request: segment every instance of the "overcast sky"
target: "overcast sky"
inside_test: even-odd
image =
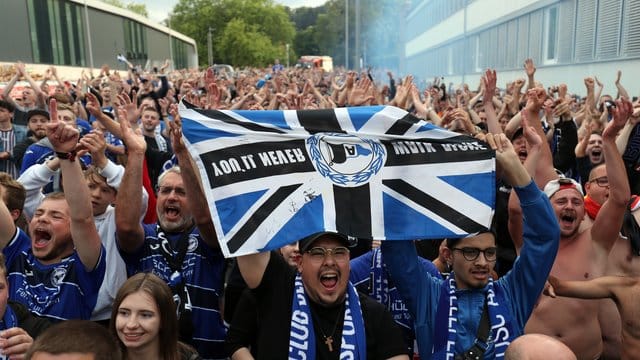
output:
[[[149,14],[150,19],[158,23],[166,19],[168,12],[173,9],[178,0],[131,0],[127,1],[122,1],[126,3],[132,2],[145,4]],[[304,6],[311,7],[316,7],[324,4],[327,0],[275,0],[275,2],[293,8]]]

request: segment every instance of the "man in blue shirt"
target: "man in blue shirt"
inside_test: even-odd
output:
[[[104,276],[105,268],[105,254],[93,220],[91,203],[88,190],[76,155],[79,133],[75,127],[58,120],[56,112],[56,103],[54,99],[51,103],[52,120],[47,126],[47,135],[59,159],[65,188],[74,190],[66,193],[54,193],[44,199],[35,212],[30,224],[28,236],[14,225],[14,219],[4,202],[0,202],[0,246],[6,259],[11,300],[21,302],[34,314],[50,318],[55,321],[70,319],[88,319],[96,303],[97,295]]]
[[[180,314],[180,330],[181,340],[191,343],[204,359],[225,358],[223,345],[226,332],[219,309],[219,300],[222,295],[223,283],[224,258],[220,250],[205,196],[188,152],[183,142],[177,108],[172,107],[174,119],[170,133],[172,142],[180,167],[171,168],[159,177],[156,210],[159,224],[143,225],[139,221],[142,204],[142,175],[146,144],[144,138],[135,134],[127,121],[121,121],[122,138],[128,148],[128,162],[117,197],[116,213],[116,224],[117,242],[126,265],[129,277],[138,272],[152,272],[162,278],[172,289]],[[127,115],[122,112],[119,116],[124,119]]]
[[[465,238],[450,240],[445,251],[445,257],[453,270],[448,280],[443,281],[428,274],[420,267],[415,249],[410,241],[385,241],[382,245],[385,263],[414,320],[416,335],[421,359],[452,359],[457,355],[467,353],[473,346],[476,356],[486,359],[501,359],[509,343],[523,332],[524,326],[545,283],[559,246],[559,230],[553,210],[546,195],[537,188],[504,134],[497,135],[487,134],[487,141],[496,152],[496,159],[505,181],[513,186],[518,195],[524,216],[524,245],[511,271],[494,283],[489,274],[494,268],[497,254],[495,234],[488,232]],[[486,343],[477,340],[482,315],[486,310],[489,331]],[[538,156],[542,141],[538,136],[529,156]]]

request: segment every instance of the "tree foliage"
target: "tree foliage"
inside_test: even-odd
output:
[[[148,12],[145,4],[138,4],[133,2],[125,3],[127,4],[124,3],[120,0],[101,0],[101,1],[114,6],[129,10],[145,17],[149,17]]]
[[[176,5],[170,18],[170,26],[180,32],[195,39],[198,45],[199,63],[203,65],[207,63],[208,49],[208,33],[211,28],[213,57],[215,63],[227,63],[238,66],[246,65],[263,66],[273,62],[274,58],[285,58],[285,44],[293,42],[295,31],[293,24],[283,6],[274,4],[273,0],[181,0]],[[257,61],[250,64],[246,61]]]

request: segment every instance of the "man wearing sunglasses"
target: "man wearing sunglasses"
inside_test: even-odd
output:
[[[522,164],[512,145],[504,134],[487,134],[487,142],[496,152],[498,171],[502,171],[504,181],[512,186],[517,193],[524,216],[524,244],[512,270],[495,282],[490,275],[495,266],[497,255],[495,233],[487,231],[464,238],[449,239],[443,255],[453,272],[447,280],[440,280],[426,273],[418,264],[418,259],[413,243],[406,241],[385,241],[382,245],[384,259],[391,276],[414,319],[415,330],[421,359],[501,359],[511,341],[522,334],[525,324],[544,285],[559,246],[559,232],[557,222],[550,203],[544,193],[539,190]],[[537,158],[541,146],[537,146],[529,155]],[[537,135],[538,145],[542,142]]]
[[[349,282],[350,264],[349,240],[344,235],[331,232],[319,232],[299,241],[300,256],[297,261],[297,269],[290,267],[282,257],[266,252],[238,257],[238,266],[245,281],[255,296],[259,321],[257,335],[258,359],[340,359],[344,358],[359,359],[408,359],[407,352],[400,330],[384,307],[367,296],[358,294]]]

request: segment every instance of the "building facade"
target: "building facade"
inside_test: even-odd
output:
[[[188,68],[197,66],[197,48],[194,40],[167,27],[153,22],[128,10],[112,6],[96,0],[12,0],[3,2],[0,18],[4,31],[0,31],[0,42],[4,45],[0,55],[0,62],[11,63],[18,61],[36,65],[53,65],[66,67],[99,68],[105,63],[113,69],[124,69],[123,65],[118,63],[116,56],[121,54],[134,64],[144,66],[155,66],[162,63],[166,59],[171,59],[174,68]]]
[[[526,58],[532,58],[538,69],[535,77],[547,85],[566,82],[572,92],[584,92],[583,77],[596,74],[610,91],[618,69],[623,71],[623,84],[636,96],[640,88],[632,78],[640,65],[640,1],[632,0],[413,0],[406,20],[404,73],[418,74],[421,78],[445,77],[445,82],[477,84],[481,73],[487,68],[495,68],[499,74],[499,81],[506,81],[523,76],[522,65]]]

